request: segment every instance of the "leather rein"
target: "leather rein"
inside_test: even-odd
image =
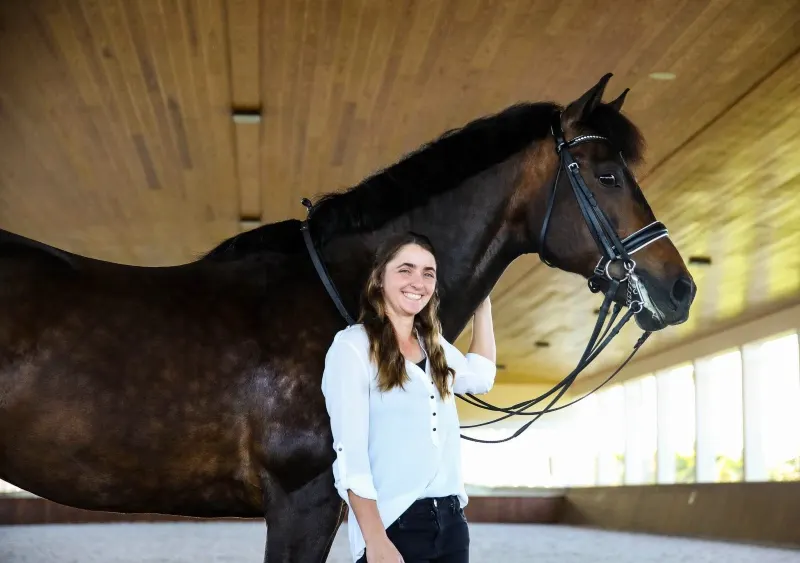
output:
[[[595,135],[582,135],[566,142],[561,127],[561,113],[555,113],[551,127],[560,164],[551,191],[540,235],[540,259],[551,268],[555,266],[545,257],[545,242],[561,173],[564,172],[567,176],[585,222],[602,255],[588,281],[590,292],[599,293],[598,280],[606,280],[608,284],[593,332],[575,369],[549,391],[539,396],[508,407],[497,407],[471,394],[456,395],[468,404],[505,415],[489,421],[460,427],[463,429],[476,428],[504,420],[512,416],[534,416],[510,436],[499,440],[482,440],[461,434],[462,439],[482,443],[502,443],[517,437],[543,414],[560,410],[579,402],[605,385],[629,362],[651,333],[646,330],[633,347],[633,351],[611,375],[586,395],[558,407],[552,407],[566,392],[578,376],[602,351],[634,315],[642,311],[643,303],[639,289],[640,283],[636,273],[636,263],[630,256],[656,240],[669,236],[667,229],[661,222],[656,221],[621,240],[580,174],[580,168],[569,149],[587,142],[611,142],[607,138]],[[309,230],[309,223],[313,210],[311,202],[305,198],[301,201],[308,209],[308,214],[301,227],[305,243],[317,273],[339,312],[349,325],[356,324],[345,307],[316,249]],[[612,303],[620,285],[627,281],[625,306],[627,310],[618,323],[613,325],[624,305],[616,302],[609,318]],[[543,410],[533,411],[526,410],[555,395]],[[610,267],[615,263],[621,263],[622,277],[614,277]]]

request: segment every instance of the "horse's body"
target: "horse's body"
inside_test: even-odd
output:
[[[268,561],[324,561],[342,516],[343,503],[333,488],[331,435],[320,386],[326,348],[344,324],[313,267],[297,221],[285,221],[234,237],[201,259],[185,265],[162,268],[124,266],[81,257],[6,232],[0,238],[0,478],[43,497],[78,508],[209,517],[265,516],[268,526],[267,557]],[[354,316],[373,250],[384,235],[401,230],[420,230],[432,239],[439,255],[441,314],[444,336],[452,342],[510,263],[524,252],[538,252],[536,235],[558,161],[543,122],[557,107],[544,105],[518,107],[449,136],[345,194],[323,199],[313,213],[309,227],[346,307]],[[675,300],[673,285],[689,276],[675,248],[665,238],[637,255],[650,298],[661,308],[658,328],[685,320],[691,298]],[[559,197],[548,235],[548,252],[561,269],[589,276],[598,256],[568,194]],[[649,220],[646,203],[632,187],[630,194],[602,197],[619,229],[631,233]],[[590,116],[602,95],[605,79],[564,112],[566,120]],[[616,141],[624,145],[630,139],[618,132]],[[626,158],[635,160],[634,149],[626,149]]]

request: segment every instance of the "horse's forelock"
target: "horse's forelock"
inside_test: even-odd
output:
[[[616,149],[621,151],[626,161],[631,165],[640,164],[643,160],[646,146],[644,138],[640,130],[626,117],[607,104],[599,104],[589,116],[583,119],[579,125],[583,126],[597,134],[608,138]]]

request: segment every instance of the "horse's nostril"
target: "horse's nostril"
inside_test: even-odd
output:
[[[694,289],[694,285],[691,280],[681,275],[674,283],[670,296],[673,303],[676,306],[686,305],[691,300]]]

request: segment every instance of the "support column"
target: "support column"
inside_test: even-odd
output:
[[[641,439],[642,428],[640,428],[642,421],[641,413],[642,397],[640,379],[626,382],[623,387],[625,392],[625,484],[632,485],[645,483],[642,464],[643,453]]]
[[[674,484],[676,480],[676,427],[674,423],[682,414],[676,406],[675,395],[672,391],[674,381],[672,372],[668,371],[656,374],[657,396],[657,419],[658,429],[657,458],[657,484]],[[689,405],[694,412],[694,404]]]
[[[744,437],[744,468],[746,481],[768,481],[768,474],[762,429],[764,425],[766,415],[764,398],[765,379],[769,378],[767,371],[759,368],[763,365],[762,351],[759,345],[752,345],[743,347],[743,373]]]
[[[738,350],[695,361],[697,429],[697,482],[741,481],[743,476],[741,470],[743,438],[742,403],[741,355]]]
[[[710,358],[706,358],[695,361],[695,387],[696,391],[695,400],[696,434],[696,482],[701,483],[716,482],[716,467],[713,432],[713,411],[709,406],[713,403],[712,366]]]

